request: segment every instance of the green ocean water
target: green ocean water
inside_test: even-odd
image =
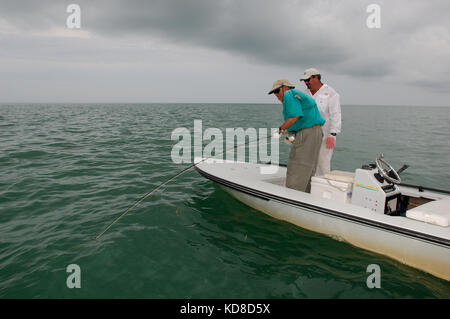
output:
[[[242,204],[193,170],[177,178],[118,221],[98,241],[93,238],[143,195],[189,165],[172,163],[171,152],[176,142],[171,140],[171,131],[180,126],[193,131],[194,120],[202,120],[203,128],[264,128],[279,127],[282,118],[280,105],[239,104],[0,104],[0,298],[450,298],[450,283],[385,257],[269,217]],[[450,190],[450,108],[395,106],[344,106],[342,134],[338,136],[332,169],[351,170],[371,162],[382,152],[389,163],[398,169],[404,162],[411,166],[402,174],[403,182]],[[368,289],[366,267],[377,263],[381,269],[381,289]],[[66,266],[77,263],[81,270],[81,288],[68,289]],[[287,162],[289,147],[282,142],[280,146],[280,162]]]

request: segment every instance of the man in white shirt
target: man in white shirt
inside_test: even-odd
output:
[[[336,135],[341,132],[341,115],[340,96],[335,90],[326,84],[322,84],[320,72],[317,69],[311,68],[305,71],[300,81],[304,81],[307,88],[304,92],[311,96],[312,96],[316,102],[319,110],[326,123],[322,126],[323,134],[323,139],[319,155],[315,176],[323,175],[331,170],[331,160],[336,142]]]

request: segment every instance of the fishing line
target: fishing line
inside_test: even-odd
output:
[[[215,155],[208,158],[203,159],[197,163],[193,164],[171,177],[167,180],[161,183],[155,188],[140,198],[140,199],[127,209],[111,223],[101,232],[94,238],[97,240],[105,233],[116,223],[126,215],[130,211],[137,206],[143,201],[150,196],[159,189],[171,181],[180,176],[194,167],[199,164],[203,162],[216,156],[221,155],[233,149],[237,149],[238,147],[245,146],[253,142],[257,142],[263,138],[268,138],[272,136],[272,133],[267,136],[261,137],[253,141],[249,141],[243,144],[235,146]]]

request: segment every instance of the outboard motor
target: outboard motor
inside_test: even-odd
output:
[[[375,164],[364,165],[361,169],[356,169],[352,195],[352,204],[368,208],[377,213],[392,215],[400,215],[402,208],[402,201],[401,194],[396,184],[402,183],[397,171],[396,171],[383,159],[384,157],[382,153],[376,160]],[[403,166],[402,171],[408,167]],[[388,167],[388,172],[383,166]]]

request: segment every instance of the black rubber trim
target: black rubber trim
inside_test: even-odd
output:
[[[207,173],[196,166],[195,169],[203,176],[217,183],[267,201],[274,200],[282,202],[320,212],[337,217],[353,221],[362,224],[398,233],[419,239],[450,247],[450,240],[413,231],[408,230],[394,226],[366,219],[336,211],[327,209],[317,206],[294,200],[286,198],[260,191],[234,183],[212,175]]]

